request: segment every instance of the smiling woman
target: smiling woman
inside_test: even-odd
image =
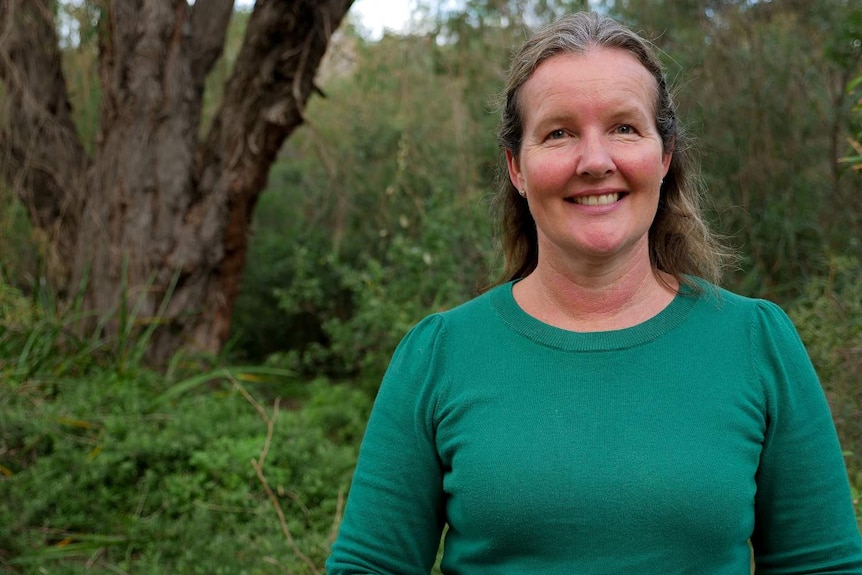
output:
[[[428,573],[447,525],[441,571],[454,574],[620,574],[661,575],[749,573],[753,556],[759,573],[862,575],[862,543],[856,523],[843,459],[825,396],[793,324],[777,305],[727,292],[715,285],[726,253],[705,225],[699,209],[698,180],[659,61],[650,44],[614,20],[592,13],[577,13],[540,30],[515,55],[504,94],[500,134],[506,172],[496,193],[506,266],[501,283],[460,307],[424,318],[400,343],[384,378],[367,427],[340,531],[327,566],[330,575]]]

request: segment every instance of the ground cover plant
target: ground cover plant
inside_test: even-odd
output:
[[[125,363],[122,370],[110,343],[61,336],[73,328],[68,321],[21,313],[31,305],[7,289],[0,338],[0,515],[0,573],[71,573],[89,572],[144,573],[320,573],[339,518],[371,400],[367,393],[325,380],[299,382],[278,371],[254,368],[212,370],[187,378],[176,378],[183,369],[179,360],[167,375]]]

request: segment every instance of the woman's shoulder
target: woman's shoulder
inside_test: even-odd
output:
[[[472,298],[452,308],[436,311],[424,317],[413,326],[407,333],[401,344],[408,343],[412,345],[423,344],[427,347],[432,341],[436,342],[453,337],[460,337],[464,335],[473,334],[494,317],[494,301],[500,299],[506,286],[498,286]]]
[[[708,305],[718,310],[724,310],[729,312],[748,313],[746,314],[786,315],[779,305],[769,300],[755,296],[745,295],[711,283],[699,278],[691,278],[693,288],[689,291],[694,293]]]
[[[492,319],[495,315],[495,310],[506,298],[507,292],[511,294],[511,284],[504,284],[492,288],[452,308],[433,313],[421,321],[433,323],[437,322],[442,323],[445,328],[451,330],[456,330],[462,327],[469,327],[473,332],[477,326]]]
[[[697,280],[698,290],[698,296],[702,301],[705,310],[718,321],[725,320],[744,325],[753,343],[759,340],[772,340],[777,339],[794,341],[798,339],[797,331],[790,318],[783,308],[778,304],[768,299],[740,294],[707,282],[703,280]]]

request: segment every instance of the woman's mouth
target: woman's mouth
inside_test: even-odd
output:
[[[591,206],[600,206],[609,205],[616,202],[621,198],[622,194],[615,192],[616,193],[611,193],[596,195],[585,195],[566,198],[566,201],[580,205]]]

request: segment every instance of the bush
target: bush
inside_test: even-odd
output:
[[[23,572],[77,573],[93,569],[140,573],[313,573],[301,555],[319,569],[328,553],[331,535],[352,471],[371,400],[361,392],[320,380],[303,386],[273,424],[270,438],[267,425],[256,407],[272,416],[273,406],[264,408],[236,382],[164,400],[171,388],[161,375],[141,370],[132,375],[101,368],[85,378],[67,378],[47,384],[4,380],[0,389],[0,453],[4,453],[0,491],[0,570]],[[295,550],[287,543],[272,503],[250,460],[259,460],[267,444],[268,448],[262,470],[295,541]],[[267,394],[279,393],[270,382]]]
[[[858,487],[862,487],[862,383],[862,284],[858,281],[862,274],[862,261],[852,257],[834,258],[829,276],[813,278],[806,283],[803,294],[789,310],[821,379],[832,409],[834,419],[845,450],[852,482]]]
[[[451,307],[475,295],[477,285],[486,280],[492,257],[488,194],[497,153],[490,102],[501,80],[486,66],[479,66],[486,78],[473,78],[451,60],[458,53],[422,38],[389,38],[377,44],[356,43],[358,66],[353,76],[336,77],[326,88],[328,99],[310,101],[307,126],[294,135],[274,169],[256,214],[246,273],[234,316],[237,350],[251,361],[268,361],[312,377],[321,374],[374,381],[379,377],[397,343],[411,325],[430,312]]]

